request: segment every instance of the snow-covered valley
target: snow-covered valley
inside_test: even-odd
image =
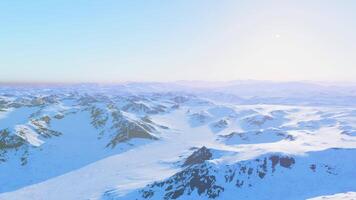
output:
[[[180,84],[174,84],[164,87],[160,84],[128,84],[105,87],[101,86],[41,87],[26,88],[4,87],[0,89],[0,198],[5,200],[30,199],[38,200],[117,199],[284,199],[338,198],[342,195],[354,198],[352,191],[356,191],[356,103],[354,90],[349,88],[337,89],[326,87],[316,87],[312,92],[309,86],[304,90],[286,91],[284,87],[275,91],[269,91],[258,96],[240,86],[220,86],[212,89],[198,88]]]

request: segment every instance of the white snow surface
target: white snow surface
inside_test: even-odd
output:
[[[90,125],[90,116],[78,105],[72,105],[71,100],[64,100],[59,103],[55,103],[39,111],[38,116],[45,114],[52,117],[50,129],[58,130],[64,134],[57,137],[45,138],[36,132],[29,124],[32,114],[36,112],[36,108],[31,107],[11,108],[7,111],[0,114],[0,129],[7,128],[25,140],[34,148],[33,155],[30,155],[27,166],[19,166],[12,160],[0,164],[0,170],[5,170],[6,175],[1,176],[0,185],[12,181],[22,183],[18,185],[10,186],[0,194],[0,200],[16,200],[20,199],[39,200],[68,200],[87,199],[94,200],[101,199],[103,194],[108,191],[114,191],[118,197],[122,197],[153,182],[166,179],[182,170],[181,162],[197,148],[205,146],[220,154],[208,162],[221,166],[252,160],[260,156],[272,153],[279,153],[294,156],[308,157],[310,153],[321,152],[331,149],[356,149],[356,106],[330,106],[266,104],[240,104],[228,102],[217,102],[209,99],[207,94],[204,98],[189,97],[187,103],[180,103],[178,108],[155,114],[149,114],[150,119],[155,123],[169,128],[160,130],[155,133],[159,140],[151,140],[136,138],[129,141],[112,149],[105,147],[105,139],[98,139],[98,131]],[[155,104],[170,106],[170,96],[162,97],[152,100],[140,99],[135,102],[149,106]],[[328,196],[321,196],[312,199],[355,199],[355,192],[349,192]],[[121,113],[130,120],[138,120],[143,115],[142,111],[137,112],[129,111]],[[218,128],[214,127],[220,120],[225,120],[228,124]],[[63,119],[53,119],[56,114],[63,114],[67,116]],[[356,164],[345,161],[345,165],[351,166]],[[31,175],[40,177],[32,182]],[[275,131],[282,132],[284,135],[276,135]],[[228,138],[233,131],[238,134]],[[239,137],[243,133],[245,137]],[[15,157],[16,153],[10,155]],[[330,194],[325,190],[326,195]]]
[[[356,192],[347,192],[345,193],[340,193],[332,195],[318,196],[320,197],[311,198],[308,200],[356,200]]]
[[[171,129],[163,133],[160,140],[133,149],[104,159],[93,163],[81,168],[43,182],[34,185],[28,186],[13,192],[4,193],[0,195],[0,199],[34,199],[39,197],[45,199],[98,199],[103,192],[113,189],[117,189],[119,195],[123,195],[132,190],[142,187],[155,180],[160,180],[170,176],[179,171],[180,169],[171,164],[178,160],[180,155],[186,155],[189,148],[194,147],[207,146],[213,148],[232,152],[214,161],[220,163],[222,162],[233,163],[240,161],[252,159],[268,152],[280,152],[294,155],[298,155],[313,151],[320,151],[331,148],[356,148],[356,137],[342,134],[338,124],[331,127],[323,127],[314,131],[302,130],[292,130],[286,131],[297,139],[293,141],[281,140],[276,142],[268,143],[232,145],[226,145],[215,141],[216,135],[206,126],[191,127],[186,118],[186,107],[175,112],[163,115],[154,116],[152,119],[157,123],[169,126]],[[39,142],[33,137],[27,137],[31,144],[38,144]],[[300,120],[305,120],[302,114]],[[207,109],[203,107],[198,109]],[[308,112],[308,107],[305,112]],[[69,188],[67,184],[71,185]]]

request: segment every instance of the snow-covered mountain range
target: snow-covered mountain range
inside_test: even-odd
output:
[[[167,83],[80,84],[66,85],[0,85],[0,199],[9,200],[25,199],[44,200],[99,199],[103,200],[140,199],[262,199],[355,199],[356,181],[356,86],[351,84],[311,83],[281,83],[254,81],[214,82],[179,82]]]

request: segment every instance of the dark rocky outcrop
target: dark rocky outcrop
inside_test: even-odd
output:
[[[183,165],[184,166],[189,166],[191,165],[203,163],[203,162],[212,158],[212,154],[204,145],[203,147],[197,150],[186,159]]]
[[[180,197],[185,193],[189,195],[193,192],[197,192],[199,196],[200,195],[204,195],[210,199],[214,199],[218,197],[220,193],[224,191],[224,188],[221,186],[216,184],[216,177],[210,173],[213,169],[205,164],[201,164],[190,167],[176,174],[172,177],[165,181],[161,182],[156,182],[150,185],[145,189],[140,191],[142,198],[148,199],[154,196],[154,192],[153,188],[162,188],[165,192],[163,199],[167,200],[170,199],[176,199]]]
[[[275,171],[275,168],[277,164],[280,164],[282,167],[289,168],[294,164],[295,164],[295,161],[293,157],[284,156],[272,155],[274,156],[270,156],[269,158],[272,162],[272,170]]]
[[[122,142],[129,140],[133,138],[139,138],[152,139],[154,140],[159,139],[150,133],[156,131],[156,129],[151,125],[142,121],[143,120],[132,120],[125,117],[119,110],[115,109],[113,109],[111,113],[112,119],[112,126],[111,128],[115,133],[111,140],[107,145],[109,148],[109,146],[113,148],[119,143]]]
[[[7,161],[8,157],[7,155],[9,152],[13,152],[20,153],[21,155],[20,159],[21,165],[25,165],[27,163],[28,153],[28,145],[26,141],[22,138],[16,135],[12,135],[8,129],[2,129],[4,130],[0,130],[0,163],[3,162]]]
[[[30,120],[32,125],[33,125],[34,130],[38,133],[45,138],[49,138],[53,136],[59,136],[63,134],[61,132],[50,129],[51,120],[53,120],[48,116],[44,116],[38,119],[32,119]]]
[[[215,164],[203,162],[212,158],[212,154],[206,147],[202,147],[189,156],[183,166],[188,166],[188,167],[162,182],[156,182],[147,186],[145,189],[139,191],[143,199],[148,199],[152,198],[156,195],[155,192],[159,192],[160,196],[163,192],[163,199],[167,200],[180,198],[186,195],[191,195],[194,191],[200,196],[210,199],[214,199],[219,198],[220,194],[225,191],[226,184],[233,184],[238,189],[245,187],[254,187],[256,179],[261,181],[268,176],[271,176],[277,169],[279,167],[290,169],[295,163],[295,158],[283,155],[274,155],[261,157],[254,160],[238,162],[232,165],[224,165],[225,170],[217,169]],[[223,180],[219,179],[219,177],[223,177]]]

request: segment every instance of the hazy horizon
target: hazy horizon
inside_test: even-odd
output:
[[[195,85],[199,87],[203,84],[207,87],[215,86],[214,85],[218,86],[222,86],[250,84],[259,84],[263,83],[272,84],[307,84],[325,86],[348,86],[352,87],[356,86],[356,81],[321,81],[299,80],[292,81],[284,80],[258,80],[248,79],[244,80],[240,79],[236,79],[234,80],[217,81],[203,80],[182,80],[160,81],[120,81],[104,82],[106,81],[98,82],[100,81],[94,82],[95,81],[89,82],[82,81],[74,82],[68,82],[40,81],[24,82],[4,81],[0,81],[0,85],[7,86],[54,86],[77,85],[115,85],[138,84],[175,84],[184,86]]]

